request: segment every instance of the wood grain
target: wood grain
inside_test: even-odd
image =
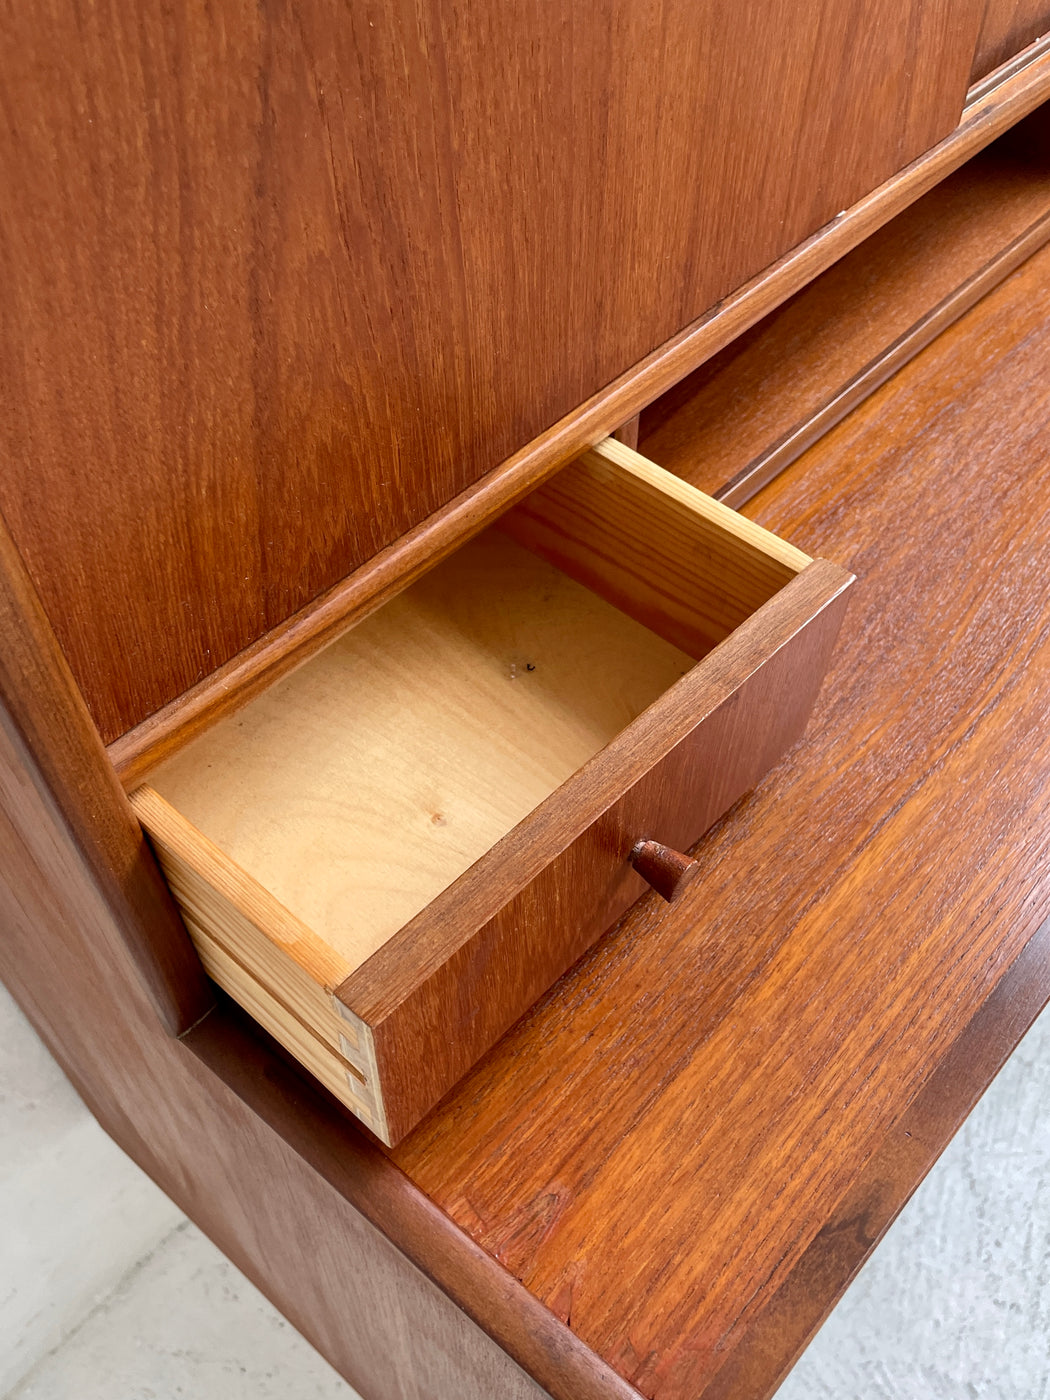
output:
[[[646,455],[737,509],[1050,238],[1050,145],[1035,140],[1045,123],[1038,113],[961,168],[733,344],[651,406],[644,414],[639,438]]]
[[[1018,54],[1039,37],[1050,31],[1050,4],[1045,0],[987,0],[975,50],[971,78],[971,82],[977,82]]]
[[[704,863],[702,915],[693,896],[654,920],[655,900],[640,906],[395,1156],[413,1170],[414,1182],[368,1145],[320,1091],[287,1068],[228,1007],[177,1043],[160,1026],[129,961],[97,877],[69,835],[119,809],[112,787],[88,787],[77,767],[56,760],[48,796],[31,751],[5,720],[0,728],[3,973],[107,1129],[362,1392],[404,1400],[516,1400],[536,1392],[488,1339],[493,1336],[557,1400],[633,1400],[640,1394],[603,1356],[660,1400],[754,1400],[771,1389],[787,1360],[957,1124],[1050,990],[1045,941],[1031,940],[1050,912],[1045,851],[1048,684],[1044,582],[1050,427],[1041,390],[1050,369],[1049,256],[1040,253],[764,493],[755,510],[810,549],[849,549],[866,576],[816,722],[774,781],[737,809],[697,852]],[[66,711],[55,687],[38,708],[34,744],[61,761]],[[591,1201],[599,1228],[574,1252],[565,1225]],[[795,1274],[796,1263],[842,1243],[841,1263]],[[725,1213],[732,1247],[697,1217]],[[771,1310],[790,1285],[769,1353]],[[587,1039],[587,1068],[572,1053],[572,1036]],[[619,1164],[632,1209],[612,1189]]]
[[[109,906],[110,937],[117,937],[150,994],[155,1015],[171,1034],[181,1034],[207,1014],[213,1003],[211,991],[163,879],[148,856],[142,831],[111,768],[66,661],[48,625],[39,600],[7,530],[0,517],[0,695],[10,696],[4,718],[17,745],[39,753],[39,781],[46,788],[62,779],[71,782],[82,798],[65,812],[49,808],[49,822],[62,824],[63,837],[81,867],[83,879],[96,882]],[[12,811],[31,798],[29,776],[12,773],[2,799]],[[140,930],[150,928],[148,944]],[[0,877],[5,866],[0,854]]]
[[[1044,249],[756,499],[754,516],[812,551],[835,549],[854,560],[863,582],[809,733],[772,780],[696,849],[703,876],[672,910],[642,903],[510,1034],[394,1156],[418,1185],[641,1392],[665,1400],[696,1400],[734,1358],[746,1358],[754,1326],[959,1036],[1050,913],[1050,629],[1045,592],[1050,534],[1050,420],[1042,387],[1050,373],[1050,253]]]
[[[852,1190],[869,1191],[871,1231],[888,1210],[870,1173],[912,1094],[927,1083],[1047,911],[1044,787],[1048,700],[1041,542],[1047,539],[1045,383],[1048,365],[1045,255],[969,316],[757,503],[764,522],[794,531],[806,546],[850,550],[866,575],[867,602],[811,737],[779,775],[701,848],[708,871],[702,920],[694,899],[655,926],[644,907],[580,969],[398,1155],[417,1175],[414,1185],[369,1148],[322,1094],[283,1067],[232,1014],[214,1012],[180,1044],[165,1034],[125,948],[148,967],[151,941],[174,926],[147,901],[128,912],[124,890],[158,887],[143,847],[107,847],[104,835],[127,811],[67,734],[84,736],[56,667],[0,669],[6,708],[0,730],[3,971],[105,1125],[361,1389],[413,1399],[534,1395],[536,1389],[469,1320],[476,1317],[553,1394],[572,1400],[638,1395],[603,1357],[663,1400],[694,1399],[758,1343],[764,1311]],[[983,135],[1040,90],[1026,85],[981,111]],[[3,640],[43,629],[16,588]],[[996,1025],[1010,1043],[1020,1024],[1016,983]],[[576,1013],[575,1036],[590,1036],[584,1074],[561,1018]],[[495,1065],[505,1097],[478,1099]],[[935,1150],[965,1103],[931,1128]],[[964,1075],[991,1072],[963,1055]],[[765,1388],[780,1358],[758,1368]]]
[[[732,511],[618,441],[607,440],[528,497],[499,521],[500,529],[606,599],[670,643],[699,660],[811,562],[803,552]]]
[[[840,1200],[783,1285],[753,1322],[747,1346],[739,1348],[703,1392],[704,1400],[770,1400],[782,1379],[854,1277],[1045,1005],[1050,995],[1050,923],[1042,924],[938,1066],[913,1103],[886,1136],[852,1188]]]
[[[604,387],[370,561],[274,628],[113,744],[109,752],[127,787],[135,787],[152,765],[338,636],[347,626],[369,614],[527,494],[538,483],[604,437],[753,324],[1050,96],[1050,51],[969,106],[961,123],[946,139],[838,217]]]
[[[16,7],[6,18],[0,170],[8,212],[0,275],[9,292],[1,374],[6,386],[2,507],[105,739],[119,737],[301,609],[953,129],[961,110],[981,6],[972,1],[902,0],[782,0],[706,9],[605,0],[560,23],[537,2],[510,7],[342,3],[161,5],[82,16],[74,0],[58,0],[42,15]],[[880,35],[878,45],[857,45],[858,25]]]

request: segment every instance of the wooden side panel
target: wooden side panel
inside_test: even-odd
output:
[[[972,66],[971,81],[975,83],[1014,56],[1040,36],[1050,31],[1050,3],[1046,0],[987,0],[979,33]]]
[[[980,14],[980,0],[723,0],[699,6],[660,0],[609,0],[564,11],[530,0],[505,5],[313,0],[93,7],[60,0],[47,7],[9,6],[0,53],[0,178],[5,200],[0,276],[5,292],[0,371],[6,394],[0,432],[3,508],[105,739],[112,740],[201,680],[535,437],[952,130],[961,112]]]
[[[624,793],[623,777],[632,773],[628,755],[609,749],[579,774],[573,790],[576,810],[588,808],[612,772],[621,793],[580,833],[573,832],[564,789],[548,817],[541,807],[527,831],[513,833],[401,934],[348,978],[336,995],[371,1026],[391,1141],[396,1143],[647,887],[628,862],[630,849],[645,836],[686,850],[733,802],[752,787],[802,731],[822,679],[841,620],[850,575],[819,560],[755,620],[751,636],[737,636],[696,668],[669,694],[663,714],[669,726],[686,721],[680,741],[654,766],[651,757]],[[515,843],[553,846],[536,875],[502,902],[488,919],[476,918],[485,904],[500,899],[500,881],[515,879]],[[757,636],[762,643],[758,664],[744,662],[744,674],[734,675],[733,652],[746,657]]]
[[[481,1253],[368,1142],[327,1094],[288,1068],[228,1006],[217,1009],[176,1040],[160,1020],[140,969],[153,958],[165,968],[165,940],[176,930],[189,949],[146,845],[109,773],[97,735],[81,719],[63,671],[47,663],[52,644],[41,615],[27,605],[0,551],[0,973],[105,1129],[368,1400],[621,1400],[639,1397],[496,1263]],[[135,839],[120,845],[111,834],[126,827]]]

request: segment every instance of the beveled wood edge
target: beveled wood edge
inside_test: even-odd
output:
[[[734,1348],[732,1336],[725,1339],[726,1359],[696,1400],[771,1400],[787,1374],[1050,999],[1050,919],[1038,927],[914,1099],[884,1137],[854,1183],[836,1205],[831,1216],[801,1256],[784,1283],[757,1316],[747,1320],[745,1337]]]
[[[802,419],[713,493],[712,497],[737,511],[898,371],[1050,240],[1050,211],[1027,228],[871,360],[811,414]]]
[[[705,493],[695,486],[663,468],[629,446],[610,438],[583,455],[583,459],[598,459],[601,464],[610,464],[685,506],[694,513],[757,552],[796,574],[805,569],[812,561],[811,557],[781,537],[739,514],[722,501]]]
[[[46,799],[77,848],[82,863],[105,894],[124,943],[160,1019],[171,1034],[179,1035],[208,1014],[214,1004],[212,991],[167,888],[152,859],[142,860],[144,838],[108,760],[97,730],[4,519],[0,515],[0,720],[20,750],[34,758],[25,764],[26,774],[39,773],[47,788]],[[148,947],[143,941],[141,928],[151,930]]]
[[[225,1003],[183,1042],[275,1135],[387,1239],[556,1400],[644,1400],[640,1393],[598,1356],[501,1265],[430,1201],[372,1140],[354,1117],[301,1069],[289,1065],[279,1048],[271,1049],[267,1038],[242,1011]]]
[[[599,442],[768,313],[1050,96],[1050,50],[1039,54],[969,104],[958,127],[941,142],[753,278],[390,546],[168,705],[107,746],[110,758],[126,787],[137,787],[148,770],[223,716],[241,706],[273,680],[297,667],[349,626],[377,609],[528,493],[545,478]]]
[[[264,886],[242,868],[154,789],[147,785],[135,790],[130,799],[133,810],[148,835],[163,848],[167,847],[210,885],[256,928],[279,947],[303,972],[321,987],[330,992],[348,976],[349,963],[312,929],[289,910]]]
[[[353,972],[335,991],[336,998],[374,1028],[390,1015],[542,871],[708,715],[731,698],[740,685],[837,599],[856,579],[846,568],[819,558],[808,565],[661,696]]]
[[[1011,78],[1021,73],[1031,64],[1050,52],[1050,31],[1034,40],[1018,53],[1014,55],[968,88],[964,110],[975,104]]]

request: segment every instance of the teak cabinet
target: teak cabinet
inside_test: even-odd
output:
[[[919,807],[938,802],[938,762],[998,773],[995,726],[970,734],[986,664],[1017,708],[1039,676],[961,639],[938,706],[921,692],[953,610],[936,590],[954,557],[916,446],[949,393],[988,414],[963,313],[1027,280],[981,344],[1037,346],[1036,267],[1050,225],[1050,5],[1036,0],[748,0],[738,4],[608,0],[592,7],[288,4],[114,7],[58,3],[8,14],[3,49],[0,379],[0,896],[3,973],[100,1120],[370,1399],[552,1395],[558,1400],[758,1400],[769,1391],[1050,990],[1039,888],[1023,854],[938,855]],[[952,372],[856,434],[831,430],[951,326]],[[955,590],[989,589],[1021,635],[1036,603],[1003,583],[1022,521],[983,513],[989,556]],[[892,935],[858,941],[876,851],[908,873]],[[939,419],[936,470],[958,485],[949,525],[967,518],[983,488]],[[931,734],[902,744],[898,709],[910,693]],[[830,658],[839,656],[804,744],[760,782],[803,733]],[[1017,365],[996,392],[1029,395],[1040,374]],[[1021,451],[996,479],[1038,485]],[[970,737],[937,746],[949,710]],[[862,812],[847,776],[856,763],[871,803]]]
[[[20,211],[0,254],[10,320],[0,370],[9,390],[0,504],[106,743],[150,718],[395,541],[947,134],[959,120],[985,0],[771,0],[695,5],[676,0],[609,0],[557,14],[532,0],[503,5],[287,3],[260,8],[227,0],[213,9],[141,7],[132,12],[58,4],[45,20],[29,6],[13,14],[5,78],[12,114],[0,172],[9,205]]]

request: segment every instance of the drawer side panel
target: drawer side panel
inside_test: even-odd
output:
[[[208,975],[221,987],[338,1099],[375,1132],[380,1122],[381,1112],[369,1088],[354,1070],[350,1062],[314,1034],[313,1029],[294,1015],[216,941],[202,929],[188,920],[191,935]]]
[[[209,976],[235,1000],[381,1138],[386,1141],[386,1125],[370,1033],[355,1015],[335,1002],[331,989],[317,981],[270,936],[257,927],[182,856],[151,831],[151,841],[188,931]]]

